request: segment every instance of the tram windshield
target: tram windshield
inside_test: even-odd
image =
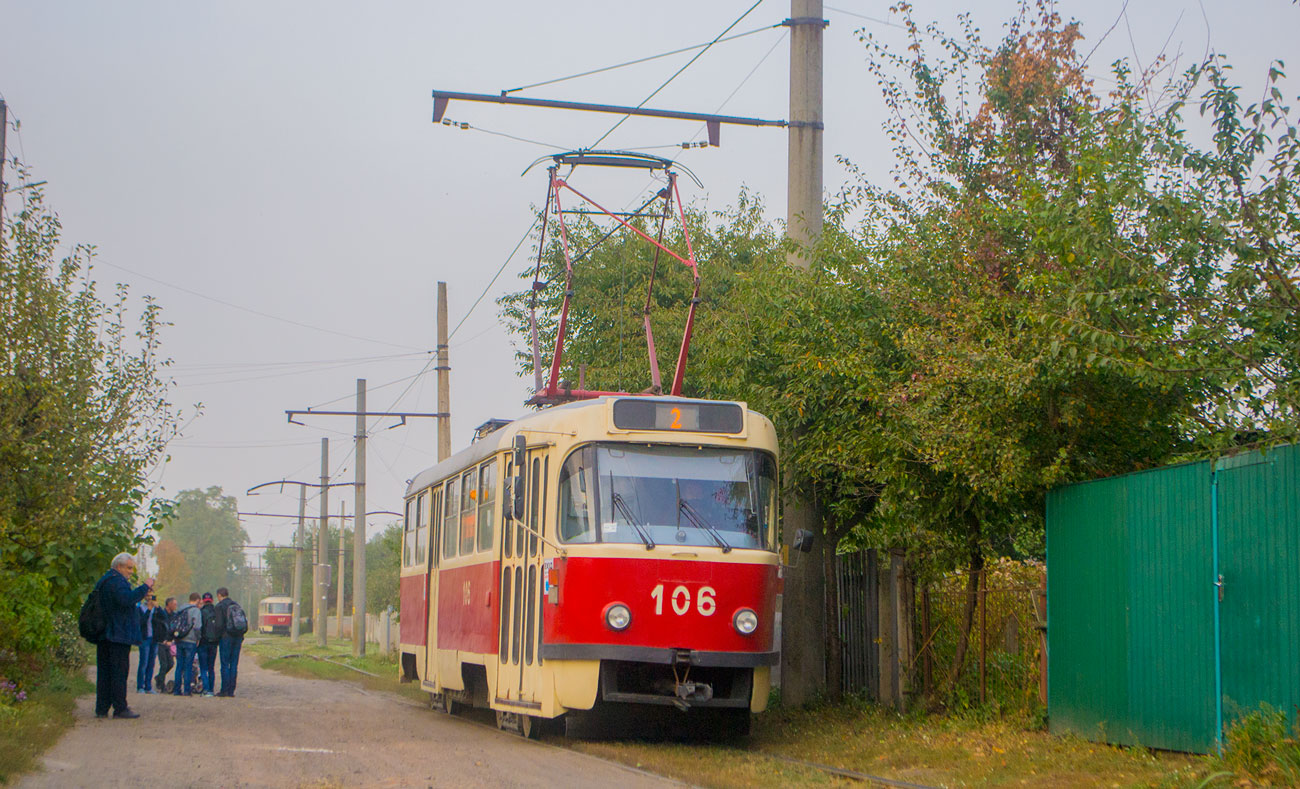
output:
[[[776,511],[775,463],[769,455],[760,451],[654,445],[602,444],[583,448],[570,455],[560,474],[560,538],[565,543],[638,543],[673,546],[710,546],[722,548],[772,549]]]
[[[292,607],[291,603],[287,602],[269,602],[264,604],[267,614],[286,614],[291,613]]]

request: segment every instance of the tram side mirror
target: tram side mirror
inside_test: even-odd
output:
[[[807,553],[811,551],[814,537],[813,532],[803,529],[796,530],[793,540],[792,547],[796,550],[803,553]]]
[[[514,520],[523,520],[525,516],[525,485],[523,472],[521,471],[513,477],[511,488],[511,514]]]
[[[515,469],[523,469],[526,459],[527,438],[522,434],[518,434],[513,438],[512,453],[512,462]]]

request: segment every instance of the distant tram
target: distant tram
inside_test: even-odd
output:
[[[558,720],[570,736],[587,736],[618,723],[640,726],[699,724],[715,735],[746,735],[752,714],[768,705],[771,666],[779,659],[774,643],[774,611],[778,592],[777,441],[771,421],[740,403],[653,396],[607,396],[551,407],[512,422],[485,424],[472,446],[419,474],[407,488],[401,577],[400,674],[430,692],[433,703],[452,713],[462,704],[496,710],[497,725],[533,738],[543,722]]]
[[[258,610],[258,631],[264,633],[289,633],[291,628],[292,610],[292,600],[286,596],[272,596],[263,598],[259,603]]]

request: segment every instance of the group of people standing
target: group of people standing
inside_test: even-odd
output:
[[[234,697],[236,685],[238,661],[248,623],[246,615],[224,587],[218,589],[215,601],[212,594],[190,593],[188,604],[178,609],[176,598],[168,598],[160,608],[153,592],[153,577],[133,589],[128,580],[135,570],[135,557],[123,552],[114,557],[109,571],[99,579],[91,595],[98,595],[105,627],[102,638],[96,639],[96,718],[107,718],[111,708],[114,718],[136,718],[140,715],[127,706],[126,691],[131,646],[140,647],[135,690],[142,693],[155,693],[154,686],[165,692],[168,686],[167,675],[176,666],[171,692],[175,695],[194,695],[196,688],[202,696]],[[219,653],[221,688],[214,694],[214,667]],[[156,659],[160,669],[151,683]],[[194,674],[197,662],[198,683]]]
[[[152,591],[138,605],[141,635],[135,690],[142,693],[166,692],[170,683],[172,695],[195,695],[195,690],[204,697],[234,697],[236,688],[238,663],[248,619],[236,602],[230,598],[226,587],[217,588],[215,602],[212,593],[190,593],[188,604],[179,608],[176,598],[168,597],[160,608]],[[220,659],[220,685],[214,694],[216,665]],[[167,677],[175,665],[174,679],[169,682]],[[152,676],[156,659],[158,667],[157,675]],[[198,673],[197,682],[194,674],[196,664]]]

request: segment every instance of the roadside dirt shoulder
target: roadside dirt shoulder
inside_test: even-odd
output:
[[[78,701],[76,726],[43,757],[44,769],[16,782],[23,789],[54,787],[134,787],[160,781],[169,787],[610,787],[678,787],[682,784],[579,754],[545,746],[433,712],[399,697],[363,690],[349,683],[295,678],[261,668],[250,656],[240,664],[239,695],[232,699],[129,694],[129,703],[142,717],[134,720],[94,719],[93,694]]]

